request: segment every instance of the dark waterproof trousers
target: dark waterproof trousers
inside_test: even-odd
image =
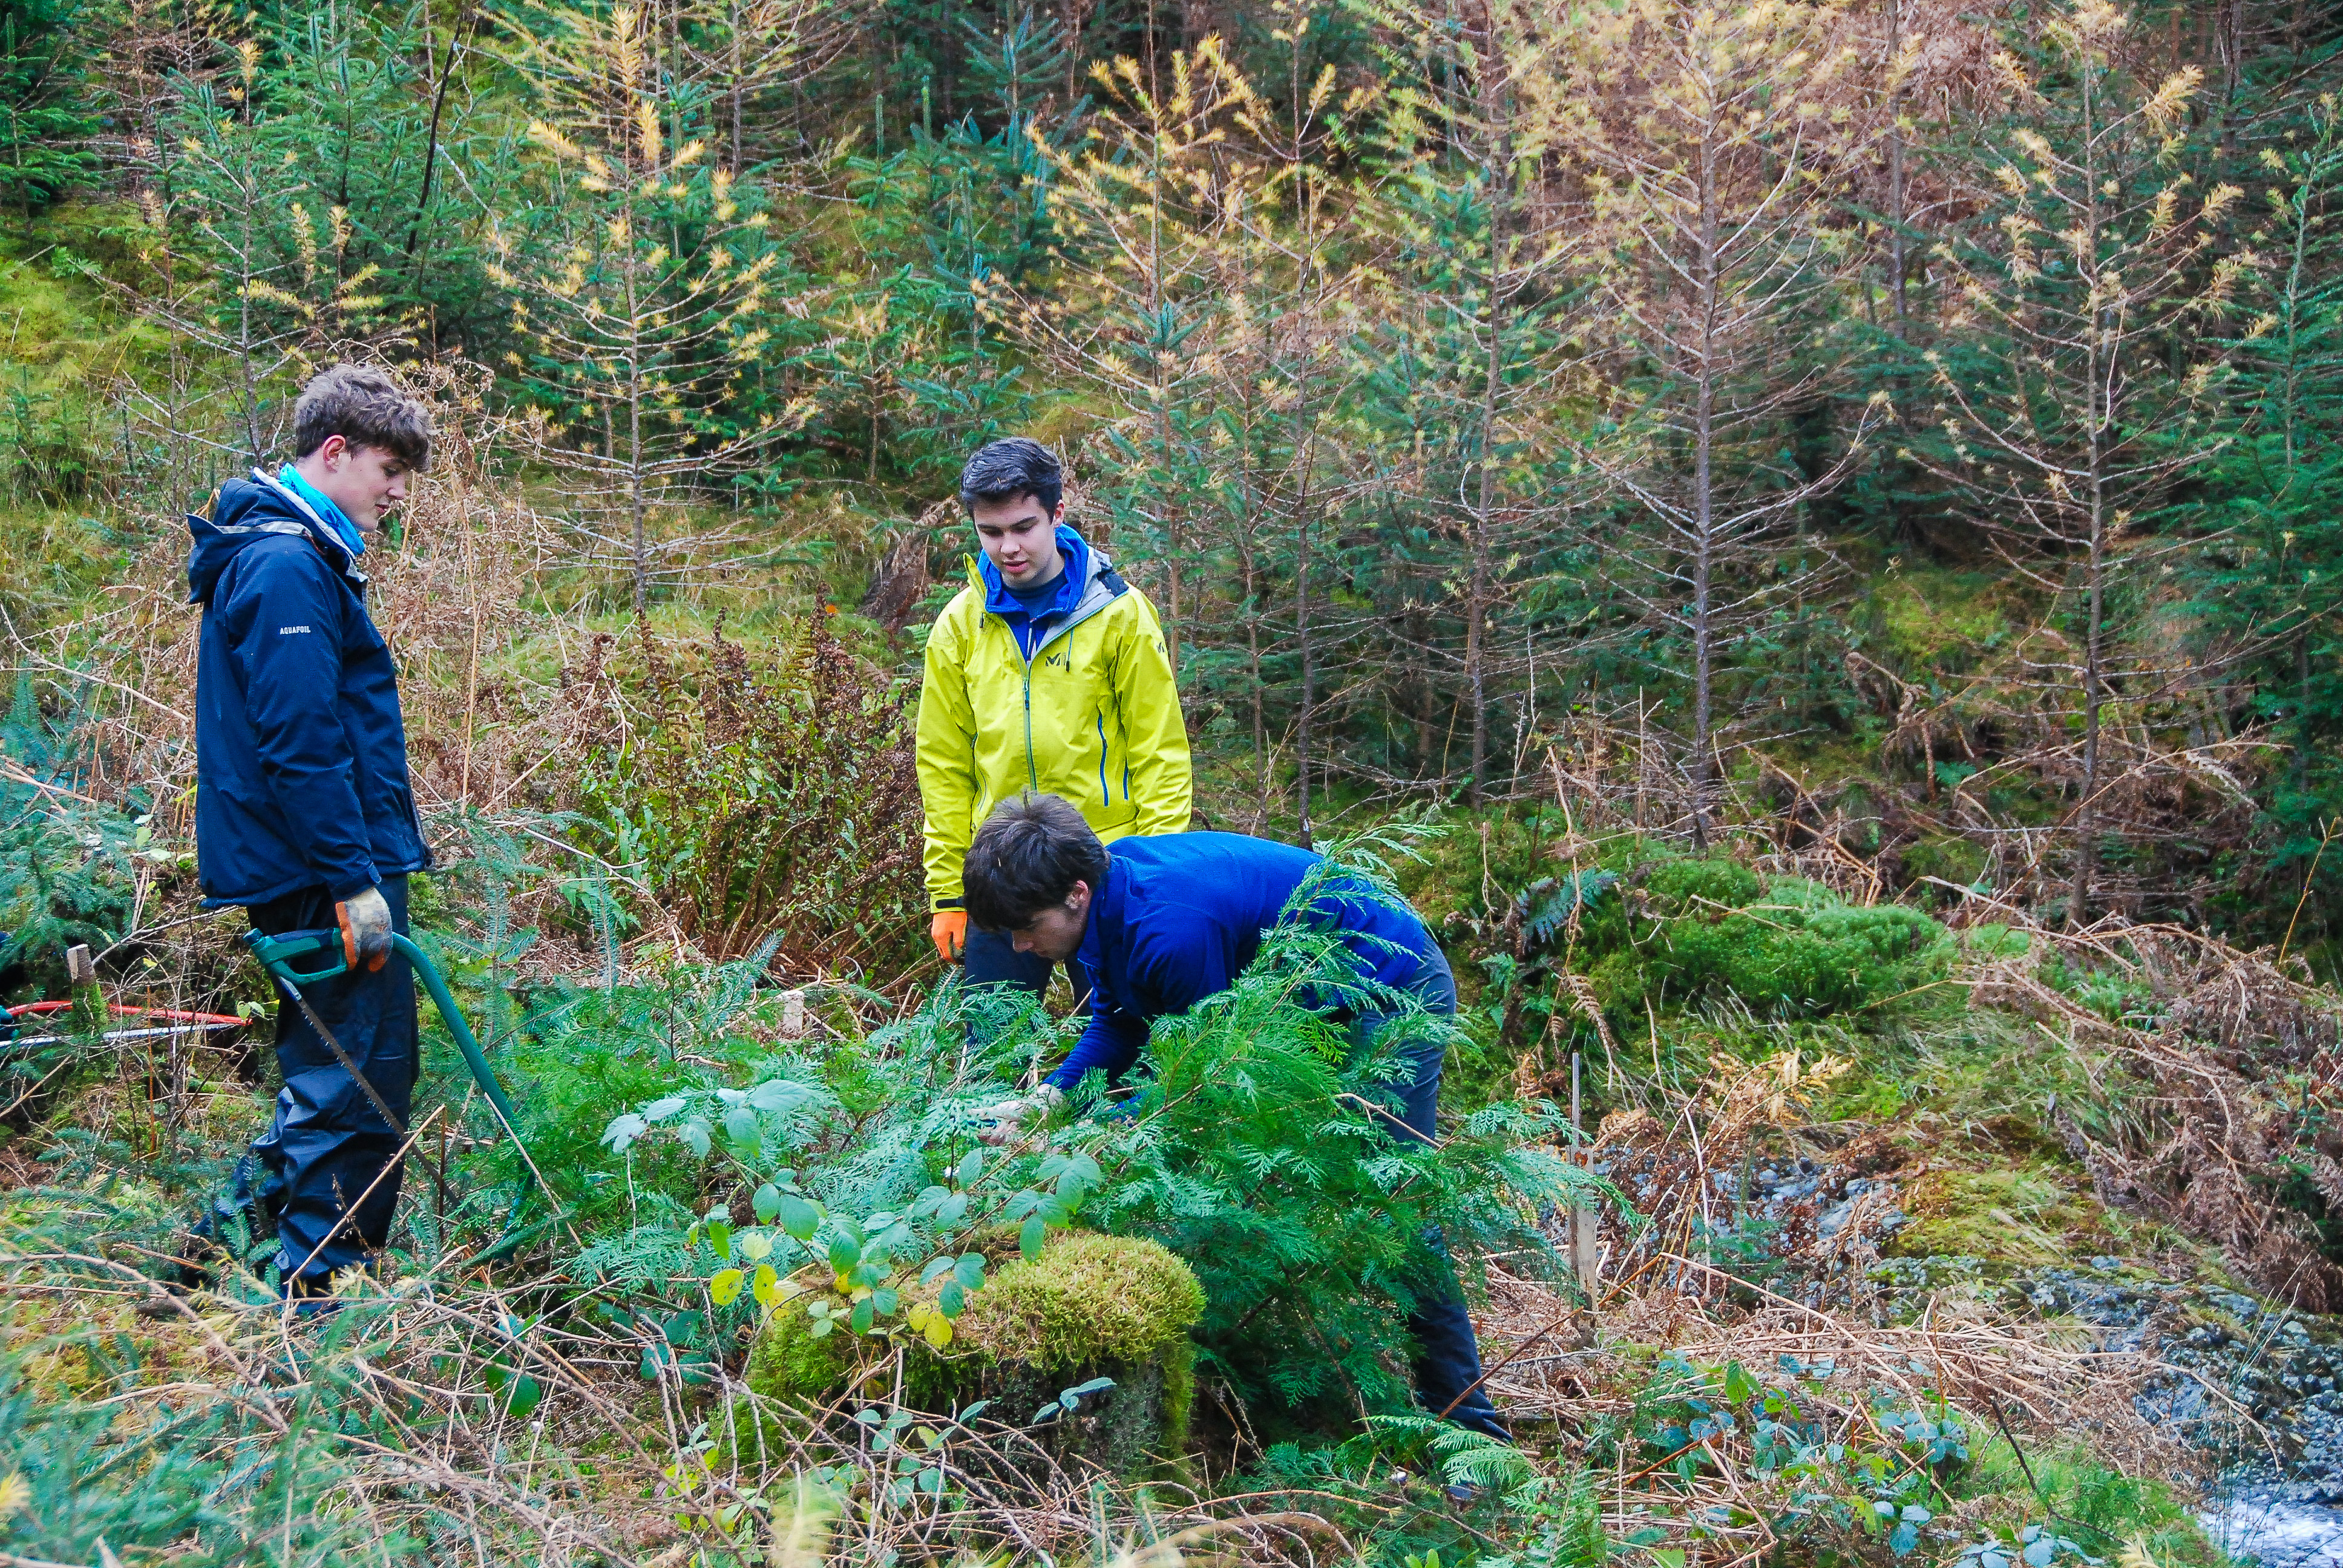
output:
[[[1510,1434],[1479,1382],[1482,1373],[1475,1336],[1462,1293],[1450,1275],[1443,1296],[1420,1302],[1408,1324],[1419,1348],[1414,1371],[1418,1397],[1426,1409],[1463,1427],[1510,1442]],[[1398,1050],[1403,1074],[1383,1087],[1398,1099],[1397,1123],[1389,1129],[1394,1140],[1433,1141],[1445,1040],[1433,1040],[1402,1041]],[[1458,1001],[1453,970],[1435,945],[1410,987],[1436,1018],[1453,1018]],[[1351,1025],[1354,1043],[1362,1050],[1371,1045],[1392,1020],[1387,1015],[1359,1016]]]
[[[1012,940],[1007,934],[984,930],[971,924],[966,931],[962,958],[966,980],[972,984],[1000,985],[1025,991],[1039,1000],[1046,996],[1056,964],[1035,954],[1016,952]],[[1066,964],[1069,983],[1077,1000],[1076,1012],[1087,1012],[1091,982],[1078,960],[1068,959]]]
[[[388,1125],[299,1008],[280,992],[277,1051],[284,1081],[271,1125],[250,1147],[264,1177],[259,1198],[275,1218],[279,1243],[277,1268],[296,1293],[321,1290],[335,1271],[365,1262],[386,1245],[400,1192],[399,1132]],[[407,1119],[419,1057],[419,1019],[411,965],[394,951],[379,971],[358,970],[300,988],[319,1019],[402,1123]],[[332,896],[317,887],[247,909],[253,927],[269,934],[336,926]],[[398,875],[380,883],[397,933],[408,931],[407,878]]]

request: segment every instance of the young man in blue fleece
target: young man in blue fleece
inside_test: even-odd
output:
[[[407,876],[432,864],[412,794],[393,658],[366,609],[360,557],[431,449],[427,411],[379,369],[344,364],[315,377],[296,403],[294,461],[223,484],[208,518],[191,515],[190,601],[201,607],[196,719],[197,863],[207,907],[243,905],[254,928],[268,932],[340,927],[350,973],[301,989],[316,1013],[392,1114],[406,1120],[418,1060],[418,1016],[409,965],[391,950],[391,933],[407,930]],[[284,1080],[270,1128],[255,1141],[226,1211],[256,1204],[276,1225],[280,1271],[289,1296],[326,1294],[335,1271],[364,1262],[386,1244],[401,1185],[395,1157],[402,1140],[303,1013],[280,998],[276,1044]]]
[[[1136,1063],[1155,1018],[1180,1013],[1231,986],[1258,954],[1264,932],[1281,923],[1297,890],[1323,860],[1314,853],[1271,841],[1214,831],[1121,838],[1109,849],[1073,807],[1054,796],[1028,794],[998,806],[972,839],[963,870],[970,922],[1008,935],[1017,950],[1058,962],[1077,957],[1094,986],[1091,1019],[1079,1042],[1034,1098],[990,1108],[989,1141],[1001,1141],[1096,1070],[1116,1082]],[[1312,901],[1310,915],[1347,939],[1362,979],[1413,993],[1436,1016],[1453,1017],[1457,998],[1453,971],[1419,919],[1402,903],[1363,889],[1354,898],[1335,890]],[[1418,1394],[1426,1408],[1472,1430],[1510,1440],[1484,1392],[1474,1333],[1460,1296],[1423,1305],[1408,1324],[1421,1350],[1415,1369]],[[1410,1040],[1400,1053],[1399,1116],[1385,1122],[1393,1138],[1433,1141],[1444,1040]],[[1366,1045],[1387,1019],[1366,1014],[1351,1020],[1354,1040]]]

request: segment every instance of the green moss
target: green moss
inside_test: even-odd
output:
[[[906,1366],[912,1398],[938,1412],[963,1409],[980,1399],[990,1402],[990,1417],[1021,1425],[1063,1389],[1102,1377],[1114,1386],[1084,1398],[1075,1413],[1056,1416],[1032,1435],[1061,1460],[1079,1458],[1126,1475],[1177,1464],[1185,1446],[1194,1392],[1193,1349],[1188,1332],[1203,1314],[1204,1293],[1186,1263],[1152,1241],[1073,1231],[1053,1237],[1038,1260],[1011,1261],[976,1294],[955,1324],[955,1340],[944,1353],[915,1348]]]
[[[1944,928],[1925,914],[1901,905],[1850,906],[1819,885],[1801,879],[1779,879],[1760,898],[1757,879],[1745,869],[1719,860],[1682,860],[1654,869],[1642,893],[1645,915],[1628,942],[1608,952],[1590,968],[1589,976],[1605,1006],[1631,1025],[1641,1018],[1643,1008],[1730,995],[1763,1015],[1815,1018],[1874,1008],[1928,991],[1949,972],[1955,948]]]
[[[2011,624],[1999,601],[2007,586],[1993,574],[1907,568],[1881,579],[1872,591],[1870,608],[1890,652],[1909,669],[1957,674],[1974,667],[1979,657],[2007,641]]]
[[[766,1398],[799,1406],[820,1402],[842,1385],[855,1364],[856,1336],[836,1332],[817,1338],[811,1332],[812,1321],[805,1310],[804,1297],[783,1302],[768,1316],[752,1347],[744,1380],[752,1392]]]
[[[1732,861],[1716,857],[1666,861],[1652,869],[1644,881],[1644,891],[1651,912],[1664,918],[1714,917],[1755,902],[1763,886],[1754,872]]]
[[[1055,1235],[1037,1260],[1010,1262],[979,1292],[957,1323],[956,1350],[980,1352],[1054,1371],[1111,1361],[1140,1362],[1167,1344],[1182,1341],[1202,1314],[1205,1297],[1188,1264],[1154,1241],[1077,1231]]]
[[[1886,1250],[1892,1254],[1907,1257],[1951,1256],[1978,1258],[1989,1265],[2033,1267],[2057,1262],[2079,1252],[2098,1251],[2107,1244],[2093,1202],[2070,1191],[2053,1171],[2039,1167],[1968,1171],[1934,1171],[1907,1186],[1903,1205],[1916,1221],[1897,1233]]]
[[[990,1401],[989,1419],[1022,1425],[1064,1389],[1101,1376],[1114,1387],[1085,1398],[1076,1412],[1046,1424],[1035,1436],[1062,1458],[1078,1455],[1115,1472],[1131,1473],[1176,1461],[1185,1444],[1195,1385],[1190,1330],[1203,1313],[1204,1295],[1189,1266],[1153,1241],[1077,1231],[1054,1235],[1038,1259],[1009,1261],[967,1302],[950,1346],[940,1354],[916,1342],[905,1363],[905,1389],[914,1402],[944,1414]],[[757,1462],[785,1452],[809,1413],[846,1387],[871,1341],[839,1332],[816,1337],[801,1298],[777,1307],[758,1332],[744,1376],[752,1398],[730,1400],[717,1414],[717,1441],[722,1452]]]
[[[1965,886],[1974,885],[1984,873],[1986,863],[1986,851],[1966,839],[1950,835],[1927,839],[1904,847],[1899,855],[1904,881],[1918,885],[1923,878],[1934,878]]]
[[[840,1331],[816,1338],[801,1297],[780,1303],[766,1319],[753,1343],[744,1376],[749,1396],[727,1398],[714,1413],[711,1428],[720,1459],[754,1465],[779,1463],[805,1432],[810,1414],[840,1392],[853,1375],[864,1341]]]

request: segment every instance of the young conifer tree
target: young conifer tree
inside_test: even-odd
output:
[[[1263,717],[1264,652],[1285,646],[1293,680],[1292,745],[1299,841],[1313,842],[1315,799],[1329,759],[1322,724],[1336,653],[1351,629],[1341,622],[1341,508],[1374,480],[1358,473],[1341,412],[1363,365],[1347,348],[1362,324],[1372,246],[1357,243],[1354,193],[1335,166],[1353,117],[1373,102],[1371,92],[1337,96],[1334,65],[1312,66],[1312,15],[1301,7],[1272,0],[1269,36],[1285,68],[1274,95],[1234,75],[1236,146],[1229,178],[1228,288],[1212,349],[1225,393],[1209,437],[1214,482],[1197,508],[1196,549],[1214,579],[1201,585],[1195,601],[1240,606],[1257,759],[1266,807],[1271,758]],[[1226,618],[1199,614],[1194,635],[1230,652]],[[1291,615],[1271,618],[1272,601],[1284,597]]]
[[[647,13],[623,5],[603,15],[566,12],[522,35],[514,55],[544,111],[529,130],[545,160],[538,224],[502,223],[493,239],[495,280],[513,296],[513,332],[526,347],[508,354],[508,368],[528,391],[528,444],[562,479],[573,509],[569,520],[597,561],[625,572],[636,613],[643,612],[654,585],[677,583],[704,571],[712,557],[747,542],[738,527],[696,525],[689,508],[721,500],[724,483],[805,420],[813,405],[776,369],[776,324],[789,319],[782,299],[791,282],[789,258],[773,238],[759,187],[710,165],[704,140],[675,141]]]
[[[2273,902],[2267,885],[2234,884],[2228,898],[2245,913],[2259,912],[2270,930],[2298,923],[2298,951],[2322,923],[2332,931],[2337,888],[2343,888],[2343,855],[2321,852],[2343,810],[2343,453],[2330,436],[2343,422],[2343,259],[2331,226],[2343,180],[2343,106],[2329,93],[2308,105],[2299,123],[2260,151],[2266,209],[2252,242],[2268,247],[2268,297],[2234,351],[2235,388],[2226,399],[2220,426],[2229,440],[2209,476],[2215,504],[2203,544],[2189,561],[2205,668],[2249,676],[2258,711],[2287,743],[2286,759],[2266,798],[2271,871],[2298,884]]]
[[[1715,830],[1719,751],[1718,665],[1735,635],[1772,604],[1813,585],[1824,554],[1798,531],[1807,506],[1847,473],[1869,416],[1819,472],[1799,467],[1785,435],[1792,416],[1827,402],[1838,385],[1845,357],[1831,331],[1835,290],[1851,264],[1846,236],[1835,229],[1831,182],[1857,152],[1849,119],[1832,108],[1856,54],[1835,39],[1842,6],[1751,0],[1710,6],[1678,0],[1632,0],[1586,15],[1553,105],[1556,142],[1591,184],[1591,224],[1604,253],[1595,277],[1604,313],[1615,318],[1624,371],[1607,440],[1578,444],[1583,456],[1627,498],[1615,578],[1689,654],[1688,778],[1691,831],[1702,842]]]
[[[2071,608],[2073,660],[2053,672],[2080,723],[2066,915],[2077,925],[2090,918],[2097,876],[2107,710],[2124,697],[2110,598],[2159,551],[2138,531],[2180,475],[2216,449],[2208,396],[2220,374],[2220,348],[2202,336],[2254,263],[2248,254],[2217,255],[2214,246],[2240,191],[2227,184],[2199,191],[2176,155],[2202,74],[2189,66],[2147,88],[2124,62],[2125,15],[2106,0],[2084,0],[2052,17],[2035,59],[2002,54],[1997,62],[2008,115],[1990,129],[1983,153],[1996,195],[1967,241],[1940,245],[1936,258],[1949,270],[1943,327],[1966,353],[1932,352],[1940,421],[1953,446],[1936,467],[1975,498],[1974,519],[2005,546],[2006,558]]]
[[[1583,213],[1563,198],[1549,166],[1559,124],[1554,110],[1568,31],[1575,25],[1527,0],[1486,0],[1438,21],[1415,9],[1390,5],[1377,15],[1396,45],[1386,56],[1403,80],[1383,128],[1385,174],[1363,208],[1380,234],[1378,330],[1357,344],[1369,364],[1367,417],[1375,425],[1386,467],[1408,493],[1408,507],[1429,520],[1438,553],[1421,565],[1462,620],[1455,658],[1467,802],[1479,804],[1489,769],[1491,709],[1497,687],[1525,673],[1534,652],[1516,661],[1502,650],[1521,647],[1502,622],[1533,551],[1547,558],[1566,548],[1573,498],[1556,483],[1550,424],[1574,412],[1583,299],[1566,276],[1584,238]]]
[[[1110,411],[1101,444],[1109,459],[1091,498],[1112,539],[1155,563],[1158,601],[1174,652],[1194,619],[1191,575],[1198,546],[1195,498],[1209,487],[1213,406],[1222,373],[1228,287],[1238,248],[1234,227],[1257,176],[1228,156],[1232,121],[1250,93],[1212,37],[1192,51],[1174,54],[1160,85],[1130,57],[1093,68],[1104,101],[1087,141],[1064,147],[1036,133],[1032,144],[1051,167],[1051,259],[1061,264],[1049,294],[1011,290],[997,280],[975,279],[979,309],[1018,343]]]
[[[316,364],[385,329],[376,263],[357,260],[348,210],[317,187],[308,159],[309,132],[297,106],[281,106],[266,89],[261,43],[248,39],[236,46],[234,68],[191,87],[165,116],[155,138],[132,143],[133,162],[143,180],[141,276],[127,296],[145,316],[163,326],[186,367],[132,394],[174,441],[208,447],[232,466],[263,463],[271,454],[300,380]],[[227,405],[223,414],[205,410],[215,397]],[[199,483],[218,477],[213,466]]]

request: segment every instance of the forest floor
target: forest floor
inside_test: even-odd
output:
[[[2199,1518],[2224,1520],[2232,1554],[2315,1563],[2343,1523],[2343,1330],[2321,1200],[2334,1175],[2323,1105],[2343,1002],[2258,957],[2173,929],[2055,934],[1989,909],[1940,921],[1790,873],[1753,849],[1695,857],[1649,835],[1551,837],[1553,807],[1457,819],[1408,877],[1475,982],[1450,1103],[1570,1102],[1574,1040],[1589,1139],[1546,1142],[1613,1182],[1584,1295],[1573,1284],[1567,1208],[1536,1216],[1551,1246],[1473,1258],[1488,1385],[1522,1439],[1518,1457],[1447,1442],[1425,1428],[1310,1418],[1262,1433],[1226,1391],[1209,1388],[1184,1474],[1142,1483],[1034,1455],[1000,1468],[936,1457],[1015,1442],[980,1422],[915,1450],[883,1392],[804,1436],[789,1464],[760,1469],[711,1440],[754,1328],[659,1284],[659,1269],[613,1266],[650,1231],[639,1213],[587,1197],[509,1256],[484,1259],[496,1178],[515,1179],[435,1029],[404,1218],[385,1272],[322,1325],[288,1319],[232,1268],[190,1292],[172,1265],[188,1216],[266,1112],[274,1084],[258,1039],[188,1050],[81,1038],[8,1108],[5,1251],[8,1547],[21,1562],[301,1560],[371,1538],[426,1555],[620,1563],[884,1561],[1558,1563],[1806,1560],[2218,1562]],[[783,998],[723,991],[721,970],[662,968],[639,950],[598,989],[561,979],[558,940],[499,975],[480,910],[422,899],[524,1106],[526,1137],[568,1191],[654,1179],[598,1142],[611,1111],[682,1081],[750,1081],[744,1048],[774,1050]],[[812,1004],[813,1079],[840,1089],[910,1070],[898,1010],[839,997]],[[1784,1006],[1781,977],[1850,930],[1884,961],[1824,1008]],[[1592,886],[1574,936],[1535,906],[1484,896],[1536,857]],[[1544,963],[1561,980],[1546,1020],[1504,982]],[[548,1009],[599,1010],[596,1033],[562,1035]]]

